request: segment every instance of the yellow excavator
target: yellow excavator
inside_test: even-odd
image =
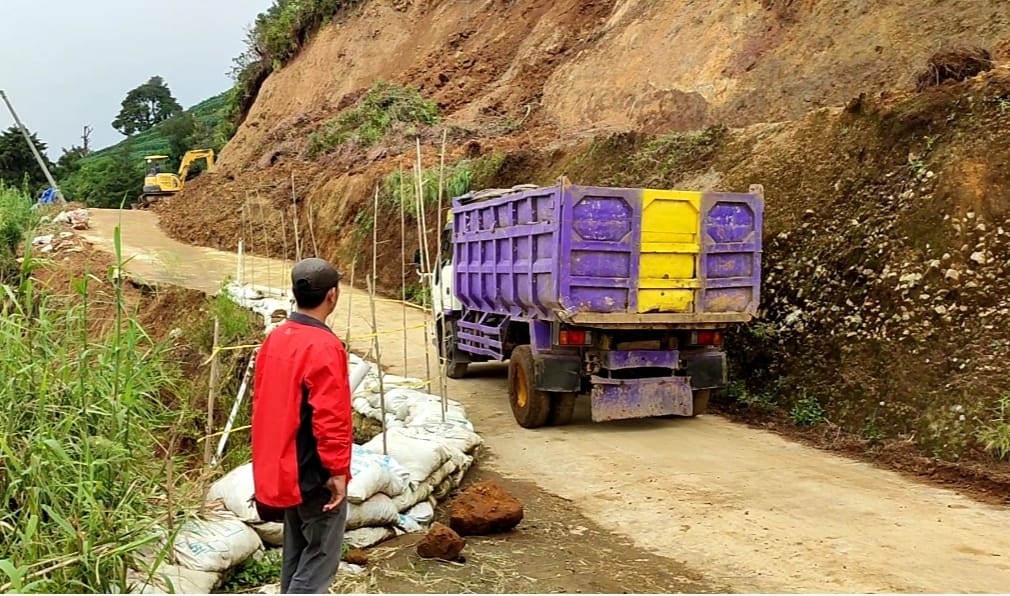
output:
[[[195,161],[205,158],[208,172],[214,167],[215,152],[210,149],[189,150],[182,158],[178,173],[168,172],[166,165],[169,157],[164,155],[154,155],[145,157],[146,169],[143,191],[137,201],[133,203],[133,209],[141,209],[149,206],[161,197],[173,195],[183,190],[190,168]]]

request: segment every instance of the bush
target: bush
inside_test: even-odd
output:
[[[156,455],[163,452],[155,437],[170,434],[179,415],[161,398],[180,378],[167,346],[154,342],[136,321],[127,316],[121,293],[117,292],[117,323],[108,337],[95,339],[90,332],[88,275],[75,284],[77,299],[70,303],[41,294],[28,276],[15,294],[9,292],[0,317],[0,426],[0,565],[0,591],[105,592],[125,590],[125,571],[131,554],[162,536],[168,470],[175,462]]]
[[[32,209],[32,200],[26,192],[4,186],[0,181],[0,283],[7,283],[13,274],[17,272],[18,266],[16,261],[18,248],[25,240],[26,235],[33,225],[34,221],[34,215]]]
[[[347,143],[354,143],[362,147],[371,147],[396,128],[402,128],[403,134],[410,136],[416,134],[416,125],[430,126],[438,123],[439,119],[437,103],[425,98],[415,89],[381,81],[373,86],[355,105],[344,110],[335,118],[324,124],[321,130],[313,134],[309,142],[308,154],[312,157]]]
[[[1007,459],[1010,454],[1010,395],[1003,395],[998,399],[990,420],[985,423],[978,431],[977,438],[982,447],[989,453],[999,459]]]

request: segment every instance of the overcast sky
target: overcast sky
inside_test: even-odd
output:
[[[24,124],[49,146],[49,156],[55,161],[63,148],[79,144],[84,124],[94,126],[90,145],[96,149],[121,141],[124,137],[110,126],[127,92],[157,74],[163,77],[178,101],[187,108],[230,87],[231,59],[243,51],[246,26],[271,4],[271,0],[174,0],[170,2],[125,0],[0,0],[0,22],[4,24],[0,39],[0,88],[6,92]],[[0,129],[5,130],[15,122],[0,102]]]

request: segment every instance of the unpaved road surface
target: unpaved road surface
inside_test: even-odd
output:
[[[1006,592],[1010,587],[1010,511],[974,501],[951,491],[916,483],[897,474],[793,443],[773,434],[737,425],[715,416],[686,419],[590,423],[586,402],[581,403],[572,426],[527,431],[516,426],[507,403],[505,367],[493,365],[473,366],[469,378],[449,383],[449,397],[462,402],[491,451],[485,464],[506,477],[531,481],[547,492],[572,502],[579,512],[605,530],[624,536],[636,547],[687,566],[703,583],[748,592]],[[122,212],[124,256],[139,255],[126,268],[151,279],[207,290],[215,290],[225,276],[236,276],[235,255],[177,244],[159,231],[153,213]],[[377,305],[384,361],[395,372],[424,377],[425,367],[424,316],[420,310],[407,309],[407,360],[404,372],[403,308],[397,303],[384,300]],[[351,304],[351,349],[368,351],[368,306],[363,293],[346,290],[330,325],[343,336]],[[286,285],[284,263],[253,258],[244,275],[262,284]],[[98,245],[108,248],[120,213],[92,210],[93,228],[86,236]]]

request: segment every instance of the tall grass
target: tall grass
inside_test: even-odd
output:
[[[125,589],[125,574],[132,553],[163,535],[160,514],[166,507],[166,473],[169,465],[157,437],[166,435],[175,417],[161,397],[171,391],[179,379],[166,347],[154,341],[127,312],[119,283],[87,275],[74,284],[75,301],[60,299],[41,293],[29,274],[38,263],[26,257],[17,285],[3,285],[2,312],[0,312],[0,591],[106,592]],[[116,283],[116,325],[108,335],[97,338],[89,331],[91,284]]]

